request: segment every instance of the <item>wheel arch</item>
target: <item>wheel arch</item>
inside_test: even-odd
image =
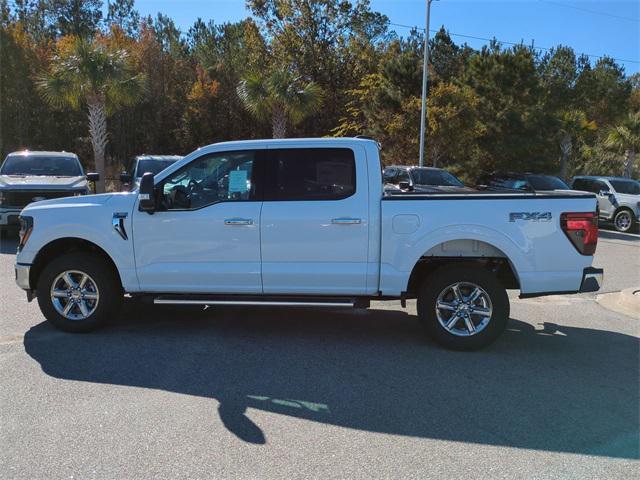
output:
[[[53,240],[42,247],[36,255],[32,264],[29,275],[29,282],[32,288],[36,288],[39,277],[46,265],[54,258],[61,255],[73,252],[84,252],[96,254],[103,258],[110,267],[121,285],[122,285],[122,277],[112,257],[100,246],[86,239],[75,237],[64,237]]]
[[[488,242],[474,239],[458,239],[441,242],[431,247],[419,257],[410,273],[406,288],[406,292],[411,296],[416,293],[425,277],[434,271],[446,265],[465,265],[482,267],[494,273],[505,289],[519,289],[521,285],[517,270],[509,257],[503,250]]]
[[[614,220],[617,214],[624,210],[624,211],[628,211],[632,215],[632,219],[635,219],[636,216],[634,212],[632,207],[628,205],[619,205],[615,210],[613,216]]]

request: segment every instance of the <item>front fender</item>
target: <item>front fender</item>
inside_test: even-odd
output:
[[[104,251],[113,261],[121,278],[125,291],[139,291],[139,286],[136,274],[132,233],[131,197],[114,195],[108,202],[54,205],[35,205],[24,210],[22,214],[33,216],[34,220],[33,231],[27,243],[17,257],[17,262],[23,264],[32,264],[40,251],[52,242],[63,239],[78,239],[91,242]],[[123,220],[124,229],[129,232],[128,239],[124,239],[113,227],[113,217],[115,213],[127,215]]]

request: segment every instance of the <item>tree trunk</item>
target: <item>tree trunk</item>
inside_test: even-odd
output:
[[[625,153],[625,167],[624,176],[627,178],[631,178],[632,176],[635,159],[636,152],[632,149],[628,149]]]
[[[286,138],[286,131],[287,117],[285,109],[281,107],[277,106],[273,108],[272,117],[272,135],[274,139],[282,138]]]
[[[441,150],[438,145],[434,145],[432,142],[431,156],[432,154],[432,165],[434,168],[438,168],[439,161],[442,155]],[[425,163],[427,163],[426,160]]]
[[[99,180],[96,184],[96,193],[103,193],[105,190],[105,153],[107,142],[107,125],[106,108],[103,99],[89,99],[88,105],[89,132],[94,154],[95,169],[100,176]]]
[[[567,173],[568,161],[572,148],[572,142],[570,134],[565,133],[562,137],[560,144],[561,155],[560,160],[560,171],[559,176],[565,181],[567,177]]]

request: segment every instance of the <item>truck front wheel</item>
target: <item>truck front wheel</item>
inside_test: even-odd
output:
[[[420,288],[417,305],[418,315],[427,332],[437,343],[454,350],[477,350],[490,344],[505,330],[510,313],[509,300],[505,289],[492,273],[480,267],[470,265],[443,266],[426,278]]]
[[[39,277],[37,284],[37,297],[40,308],[45,317],[58,329],[70,332],[87,332],[98,328],[116,314],[122,302],[123,294],[119,281],[110,265],[99,255],[88,253],[70,253],[58,257],[45,267]]]

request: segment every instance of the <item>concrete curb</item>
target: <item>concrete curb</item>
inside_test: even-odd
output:
[[[595,300],[603,307],[611,310],[640,320],[640,287],[634,287],[617,292],[605,294],[597,295]]]

